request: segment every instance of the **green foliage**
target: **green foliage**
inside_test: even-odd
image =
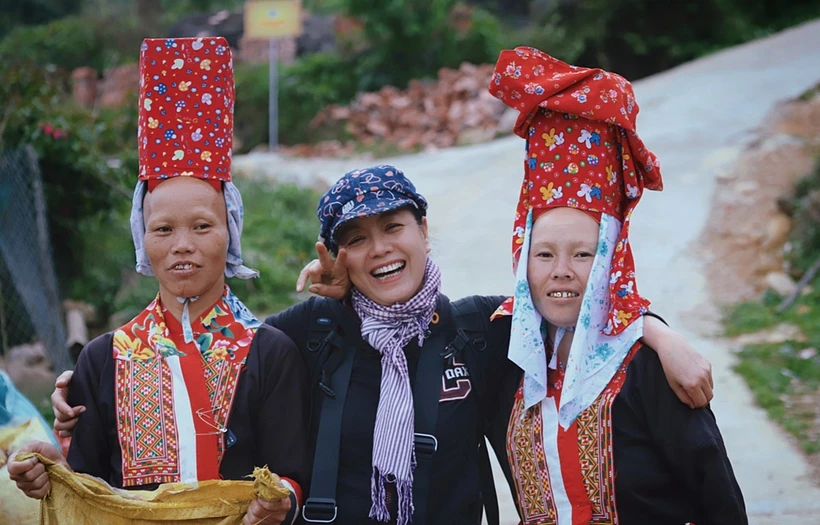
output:
[[[767,411],[769,417],[781,424],[786,430],[797,438],[804,451],[811,454],[820,452],[820,442],[814,407],[816,403],[817,390],[820,385],[820,357],[816,356],[807,358],[801,357],[799,353],[801,348],[791,343],[780,345],[767,344],[748,346],[739,355],[740,362],[735,369],[745,379],[753,393],[758,404]]]
[[[337,14],[341,9],[341,3],[345,0],[302,0],[302,6],[303,10],[316,14],[327,15]]]
[[[661,71],[719,49],[759,37],[820,15],[820,2],[794,0],[787,2],[768,0],[751,4],[741,0],[696,0],[684,2],[657,2],[642,0],[586,0],[575,2],[533,2],[533,18],[537,21],[535,26],[509,39],[515,45],[530,45],[568,61],[615,71],[633,80]]]
[[[260,278],[251,280],[232,279],[229,284],[235,292],[256,315],[261,316],[279,312],[295,303],[295,285],[299,272],[307,262],[315,257],[314,245],[318,234],[318,222],[314,213],[319,195],[310,190],[290,185],[276,185],[264,180],[237,179],[236,183],[242,194],[245,208],[244,230],[242,239],[243,257],[245,264],[260,271]]]
[[[41,66],[53,65],[70,72],[77,67],[86,66],[101,72],[107,68],[124,63],[137,61],[139,44],[144,34],[127,19],[113,19],[84,16],[72,16],[37,26],[20,26],[11,31],[0,43],[0,60],[21,63],[37,64]]]
[[[102,68],[102,58],[98,50],[102,47],[102,40],[97,32],[86,26],[87,21],[79,17],[70,17],[39,26],[20,26],[9,33],[0,45],[0,57],[6,57],[44,66],[52,64],[57,65],[69,71],[77,67],[88,65],[97,68]]]
[[[801,275],[820,257],[820,159],[818,159],[814,171],[799,182],[795,189],[795,195],[791,203],[794,228],[790,236],[791,249],[786,256],[795,272]]]
[[[81,6],[83,0],[0,0],[0,13],[4,13],[0,20],[0,38],[4,37],[10,30],[20,25],[42,24],[58,18],[77,13]]]
[[[465,29],[454,28],[452,16],[458,11],[465,12],[465,7],[455,0],[393,0],[386,2],[382,0],[343,0],[343,6],[346,13],[362,21],[366,47],[356,61],[356,76],[361,90],[372,91],[389,84],[403,89],[411,79],[433,77],[441,67],[457,67],[463,62],[484,63],[494,61],[501,47],[501,28],[498,20],[479,8],[472,9],[472,23],[468,23]]]
[[[134,249],[129,226],[130,201],[122,196],[116,198],[116,205],[102,213],[86,217],[79,221],[76,226],[78,232],[75,249],[80,260],[75,274],[64,280],[65,284],[62,291],[63,296],[88,302],[94,306],[100,319],[105,320],[114,312],[126,309],[130,319],[151,300],[158,290],[154,279],[136,277],[134,269],[135,263]]]
[[[756,401],[770,416],[798,439],[805,452],[810,453],[820,452],[820,424],[814,412],[820,386],[820,354],[800,353],[807,349],[820,349],[820,289],[815,285],[807,295],[801,296],[791,308],[782,314],[774,313],[775,304],[765,305],[758,302],[748,302],[737,305],[724,319],[727,336],[764,330],[784,322],[798,327],[806,337],[804,342],[790,341],[783,344],[753,344],[745,347],[738,355],[739,361],[735,369],[745,379],[755,396]]]
[[[550,11],[540,14],[537,18],[538,22],[527,26],[518,31],[510,32],[505,39],[504,48],[514,48],[520,46],[533,47],[548,53],[557,58],[569,63],[580,63],[578,59],[583,53],[586,46],[584,37],[578,34],[576,30],[563,23],[558,13],[554,11]]]
[[[194,13],[206,13],[221,10],[227,10],[234,11],[239,8],[244,4],[244,0],[154,0],[154,3],[159,5],[164,18],[171,20],[175,20],[180,17]]]
[[[364,23],[365,48],[337,53],[319,53],[303,57],[279,69],[279,137],[282,144],[308,143],[328,139],[345,139],[344,129],[314,129],[309,126],[312,119],[330,104],[347,104],[361,91],[375,91],[386,85],[403,87],[413,78],[435,77],[441,67],[458,67],[462,62],[483,63],[493,61],[501,48],[501,28],[496,18],[481,9],[472,9],[469,30],[459,32],[452,29],[450,15],[457,3],[453,0],[401,2],[383,2],[372,0],[338,0],[349,14],[359,17]],[[268,141],[268,65],[239,65],[236,69],[237,93],[235,131],[244,152]]]
[[[338,54],[325,53],[307,56],[284,68],[281,73],[280,90],[280,135],[286,144],[315,141],[327,137],[322,135],[322,130],[309,130],[310,120],[329,104],[345,104],[354,98],[360,86],[356,83],[355,61]]]
[[[3,301],[0,305],[0,356],[8,349],[18,345],[30,343],[35,335],[35,327],[28,315],[13,315],[17,306],[24,304],[23,300],[14,284],[11,274],[3,257],[0,257],[0,301]],[[0,208],[5,207],[5,200],[9,197],[9,193],[4,193],[0,188]]]
[[[120,203],[128,200],[136,167],[135,156],[119,156],[114,163],[109,158],[123,151],[133,151],[136,117],[132,104],[126,109],[108,112],[96,116],[72,105],[65,90],[65,78],[57,73],[49,73],[38,65],[3,62],[0,66],[0,107],[3,112],[0,116],[0,149],[12,149],[31,143],[38,156],[45,194],[53,252],[61,287],[71,289],[73,280],[89,278],[88,287],[95,289],[93,270],[84,266],[83,253],[76,248],[82,245],[82,233],[78,225],[88,218],[103,215]]]
[[[327,137],[323,130],[312,130],[309,126],[310,120],[329,104],[342,104],[351,100],[357,91],[353,61],[340,55],[319,53],[305,57],[288,66],[279,66],[279,131],[280,143],[291,144],[316,141]],[[236,103],[235,134],[246,151],[259,144],[268,143],[268,132],[269,68],[267,64],[254,65],[238,65],[236,71],[237,99]]]
[[[499,19],[482,8],[466,7],[456,0],[314,0],[313,7],[326,11],[336,8],[362,22],[360,34],[346,35],[340,52],[302,57],[292,65],[279,67],[279,142],[289,144],[347,138],[345,129],[310,129],[309,122],[329,104],[346,104],[360,91],[375,91],[389,84],[403,89],[410,79],[435,77],[441,67],[458,67],[462,62],[481,63],[493,62],[502,48],[526,45],[541,49],[569,62],[608,68],[634,79],[656,72],[724,46],[742,42],[819,12],[808,6],[777,11],[766,2],[754,9],[739,5],[739,0],[699,0],[692,2],[649,2],[645,0],[586,0],[582,2],[531,2],[532,17],[523,28],[503,31]],[[236,73],[237,83],[236,134],[244,152],[267,141],[268,66],[238,65]],[[521,12],[521,1],[516,6],[490,1],[472,2],[506,14]]]
[[[246,64],[236,64],[235,69],[236,97],[235,107],[234,130],[235,141],[241,146],[240,151],[246,152],[257,145],[268,142],[268,108],[269,86],[269,69],[267,64],[250,65]]]
[[[736,336],[740,334],[754,332],[775,326],[779,321],[778,317],[774,314],[772,309],[767,307],[760,302],[756,301],[748,301],[737,305],[727,312],[724,319],[725,323],[725,332],[727,336]]]

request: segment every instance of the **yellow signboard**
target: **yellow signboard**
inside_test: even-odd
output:
[[[245,2],[244,21],[244,34],[250,38],[268,39],[286,37],[294,37],[300,35],[302,31],[301,6],[301,0],[249,0]]]

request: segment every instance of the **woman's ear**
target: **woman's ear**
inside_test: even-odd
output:
[[[420,227],[425,241],[426,249],[426,253],[431,253],[431,247],[429,235],[428,230],[428,224],[427,217],[422,217],[422,219]]]

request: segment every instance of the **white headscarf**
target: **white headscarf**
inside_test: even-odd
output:
[[[638,319],[620,334],[614,336],[604,335],[610,303],[609,299],[610,271],[614,250],[621,228],[621,222],[606,213],[601,216],[597,251],[583,297],[578,320],[574,328],[559,329],[555,344],[556,349],[562,337],[569,331],[575,331],[566,367],[558,415],[559,422],[564,429],[568,428],[579,414],[591,405],[608,385],[632,347],[643,335],[643,319]],[[524,371],[523,391],[525,408],[529,408],[542,401],[547,396],[547,367],[545,344],[541,331],[542,317],[535,307],[527,277],[528,261],[534,213],[530,210],[527,218],[521,254],[517,269],[511,335],[508,357]],[[555,368],[557,361],[554,355],[550,367]]]

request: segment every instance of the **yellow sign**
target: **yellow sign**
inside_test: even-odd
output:
[[[264,39],[299,36],[302,31],[301,6],[301,0],[250,0],[245,2],[244,19],[244,34],[250,38]]]

